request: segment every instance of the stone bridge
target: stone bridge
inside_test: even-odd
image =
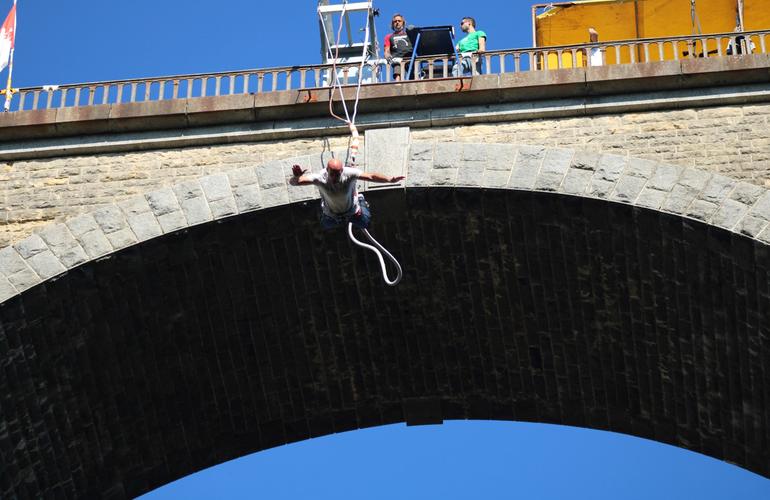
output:
[[[318,170],[332,154],[343,155],[344,138],[325,138],[314,118],[297,117],[288,131],[255,138],[255,128],[224,124],[178,132],[161,128],[108,135],[90,123],[81,135],[34,137],[20,125],[8,128],[19,137],[0,146],[5,163],[7,247],[0,249],[0,487],[3,497],[132,497],[198,470],[258,450],[336,432],[399,422],[415,425],[454,419],[496,419],[555,423],[621,432],[683,447],[770,476],[770,339],[767,325],[770,296],[770,195],[764,186],[768,171],[767,83],[756,83],[756,60],[749,69],[723,68],[709,87],[603,95],[604,105],[614,100],[617,111],[577,117],[568,108],[576,90],[550,101],[457,108],[481,93],[450,96],[446,106],[430,109],[435,123],[409,128],[382,127],[376,114],[367,116],[365,168],[406,173],[406,184],[392,188],[362,187],[374,209],[374,234],[400,259],[406,273],[398,288],[384,287],[376,260],[351,245],[342,231],[326,233],[318,229],[315,189],[289,187],[286,182],[293,162]],[[517,119],[515,106],[531,107]]]

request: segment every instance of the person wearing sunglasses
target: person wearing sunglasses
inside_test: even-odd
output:
[[[321,213],[320,224],[325,229],[331,229],[348,222],[359,228],[364,229],[368,228],[371,220],[369,206],[363,196],[358,194],[356,187],[357,180],[361,180],[379,183],[395,183],[403,180],[405,176],[387,176],[383,174],[374,172],[367,173],[357,168],[345,167],[340,159],[331,159],[324,170],[319,173],[310,174],[299,165],[293,165],[292,170],[293,177],[289,181],[292,186],[315,185],[321,194]]]
[[[460,55],[461,59],[459,63],[454,64],[452,71],[453,76],[468,76],[473,75],[473,53],[477,54],[477,60],[475,65],[476,73],[481,74],[481,59],[480,54],[486,51],[486,44],[487,36],[485,32],[476,29],[476,20],[472,17],[464,17],[461,21],[461,30],[468,34],[460,40],[456,47]]]
[[[410,58],[413,51],[413,46],[406,30],[405,18],[399,13],[393,15],[391,25],[393,32],[386,35],[384,41],[384,54],[387,61],[392,66],[393,80],[398,81],[402,79],[401,70],[401,62],[406,58]],[[409,79],[408,74],[405,79]]]

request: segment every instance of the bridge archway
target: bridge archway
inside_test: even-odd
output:
[[[668,443],[729,461],[768,477],[770,472],[768,303],[767,193],[762,189],[704,172],[614,156],[532,147],[413,144],[410,151],[409,188],[368,193],[376,212],[376,233],[403,262],[406,276],[397,289],[382,287],[377,264],[355,249],[342,233],[324,235],[317,227],[312,190],[298,192],[294,204],[281,182],[292,159],[252,170],[255,181],[244,171],[154,193],[51,228],[2,252],[3,270],[20,269],[6,278],[12,285],[34,271],[41,282],[6,300],[0,308],[0,403],[5,439],[0,440],[3,497],[60,493],[81,496],[134,496],[205,467],[272,446],[341,431],[398,422],[431,423],[449,419],[494,419],[545,422],[617,431]],[[48,254],[59,259],[89,256],[62,273],[43,278],[52,264]],[[91,259],[99,233],[110,244],[136,240]],[[193,224],[192,214],[206,214],[196,199],[207,204],[211,220]],[[150,213],[163,235],[149,236],[150,220]],[[91,219],[96,227],[80,233]]]

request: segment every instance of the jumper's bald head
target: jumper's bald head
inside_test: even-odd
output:
[[[328,174],[335,177],[341,175],[343,168],[343,164],[341,160],[337,159],[332,159],[327,162],[327,170]]]

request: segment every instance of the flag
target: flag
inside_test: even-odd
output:
[[[16,26],[16,6],[15,3],[0,29],[0,72],[8,65],[12,50],[14,46]]]

